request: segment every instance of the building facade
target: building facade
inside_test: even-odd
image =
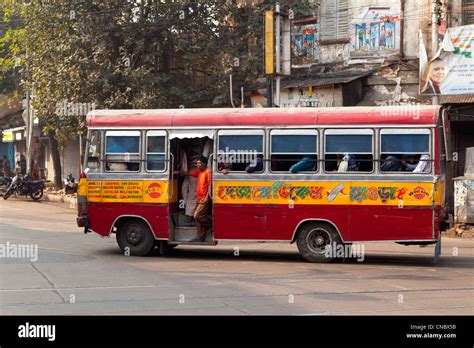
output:
[[[322,0],[308,16],[295,19],[292,24],[292,75],[281,78],[281,106],[310,107],[432,104],[432,96],[420,94],[420,49],[423,44],[427,49],[428,59],[434,58],[431,53],[433,32],[432,19],[433,0],[401,0],[395,1],[383,0]],[[454,190],[453,179],[464,174],[466,148],[474,146],[474,94],[441,95],[437,101],[446,108],[451,122],[450,141],[453,161],[448,162],[446,170],[447,184],[446,200],[449,212],[453,213]],[[465,26],[474,24],[474,0],[445,0],[437,2],[438,36],[440,45],[448,28]],[[267,105],[266,94],[263,84],[258,91],[252,94],[252,106]],[[474,41],[470,41],[471,52],[474,56]]]

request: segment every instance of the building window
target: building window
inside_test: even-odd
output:
[[[317,130],[271,130],[271,171],[276,172],[289,172],[293,173],[304,172],[313,172],[317,171]]]
[[[349,38],[348,25],[348,16],[349,0],[326,0],[321,3],[320,17],[321,29],[320,37],[321,41],[330,41],[334,40],[347,39]]]
[[[472,0],[463,0],[462,3],[462,11],[461,9],[462,17],[462,25],[470,25],[474,24],[474,1]]]

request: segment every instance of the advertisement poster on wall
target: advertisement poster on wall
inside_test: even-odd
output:
[[[293,61],[295,66],[304,65],[315,63],[320,59],[319,34],[319,26],[316,22],[316,18],[312,16],[309,16],[304,18],[292,21],[292,47]]]
[[[400,19],[398,13],[394,10],[388,7],[365,7],[358,17],[351,21],[353,34],[350,38],[351,42],[350,50],[352,56],[369,55],[379,55],[385,53],[390,54],[399,49],[400,43]]]
[[[420,94],[425,95],[445,95],[468,94],[474,93],[474,25],[447,28],[443,41],[437,53],[432,59],[428,60],[426,49],[421,31],[419,39],[420,43]]]

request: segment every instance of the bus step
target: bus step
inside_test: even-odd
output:
[[[194,227],[179,227],[174,230],[174,231],[171,236],[172,241],[181,242],[188,242],[193,239],[196,238],[197,232],[196,228]],[[212,237],[212,232],[208,231],[206,238],[206,242],[211,242],[213,238]],[[199,243],[201,242],[196,242]]]

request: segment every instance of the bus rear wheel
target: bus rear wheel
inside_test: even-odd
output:
[[[153,250],[155,245],[155,241],[149,227],[144,221],[138,220],[127,220],[118,229],[116,235],[117,242],[121,250],[126,254],[129,252],[129,255],[136,256],[144,256],[150,254]]]
[[[327,263],[333,261],[335,257],[326,252],[327,248],[332,248],[334,244],[338,245],[342,243],[341,239],[335,228],[328,224],[322,223],[310,223],[303,226],[298,233],[297,238],[297,246],[300,253],[304,259],[310,262],[321,263]]]

